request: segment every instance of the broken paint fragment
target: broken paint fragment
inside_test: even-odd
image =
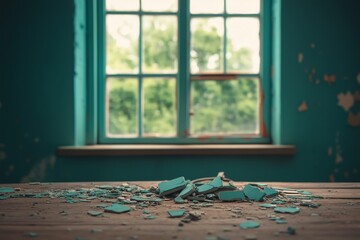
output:
[[[184,215],[185,211],[186,210],[168,210],[167,212],[171,218],[183,217],[182,216]]]
[[[107,212],[116,213],[123,213],[128,212],[132,209],[130,207],[119,204],[115,204],[117,203],[114,204],[103,209]]]
[[[183,199],[195,192],[196,190],[195,186],[192,184],[187,184],[185,188],[179,193],[178,197],[182,198]]]
[[[263,190],[267,198],[268,197],[273,197],[278,195],[278,191],[274,189],[269,187],[265,187],[264,190]]]
[[[258,228],[260,225],[260,223],[255,221],[246,221],[241,223],[240,224],[240,228],[245,229],[249,229]]]
[[[249,184],[247,184],[243,190],[245,196],[251,200],[256,201],[262,201],[265,195],[265,193],[258,188],[253,186]]]
[[[208,184],[204,184],[198,187],[197,188],[197,193],[202,194],[207,194],[213,192],[214,192],[219,188],[217,188],[212,185]]]
[[[162,199],[158,198],[152,198],[137,196],[132,196],[131,199],[132,201],[143,202],[156,202],[158,203],[162,201]]]
[[[283,213],[294,214],[299,213],[300,209],[297,207],[277,207],[273,209],[275,210],[274,211],[278,213]]]
[[[215,187],[218,188],[219,188],[223,186],[223,184],[222,180],[220,176],[215,177],[212,181],[211,181],[207,184],[211,185]]]
[[[14,188],[12,187],[0,187],[0,193],[10,193],[14,192]]]
[[[282,219],[277,219],[274,221],[278,224],[285,224],[288,222],[286,220]]]
[[[180,204],[185,203],[185,200],[180,197],[176,197],[174,200],[175,203]]]
[[[277,205],[268,203],[264,203],[266,204],[262,204],[258,205],[261,207],[268,208],[273,208],[277,207]]]
[[[159,195],[161,196],[165,196],[173,193],[178,192],[185,188],[187,184],[187,182],[184,177],[181,177],[168,181],[161,182],[158,184],[159,192],[160,190]]]
[[[100,211],[90,210],[87,212],[88,215],[96,217],[97,216],[103,215],[101,214],[104,213]]]
[[[11,197],[7,195],[0,195],[0,200],[5,200]]]
[[[29,232],[25,234],[29,237],[38,237],[38,233],[34,232]]]
[[[223,191],[219,192],[218,196],[220,201],[243,201],[245,200],[245,196],[243,192],[244,191],[238,190],[240,191]]]
[[[300,112],[304,112],[308,110],[308,107],[306,101],[304,101],[299,105],[298,110]]]
[[[349,91],[345,94],[341,93],[337,95],[338,101],[338,106],[342,107],[347,113],[354,104],[354,98],[352,94]]]
[[[147,220],[151,220],[156,218],[156,216],[152,215],[148,215],[144,216],[144,219]]]

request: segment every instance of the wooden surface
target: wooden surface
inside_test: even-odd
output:
[[[263,210],[258,207],[259,203],[238,202],[234,203],[215,203],[213,207],[205,207],[199,210],[206,213],[198,222],[185,223],[183,227],[178,227],[179,219],[169,218],[166,211],[170,209],[178,209],[182,206],[189,210],[188,204],[177,205],[170,201],[164,201],[158,206],[151,206],[146,209],[158,217],[152,220],[144,220],[143,215],[143,210],[134,210],[129,213],[119,214],[105,213],[99,217],[94,217],[87,215],[87,210],[96,210],[96,205],[101,204],[100,200],[72,204],[64,203],[64,199],[35,198],[14,198],[0,201],[0,239],[29,239],[28,232],[35,232],[39,235],[33,239],[92,239],[205,239],[209,236],[226,237],[226,239],[246,239],[245,236],[255,235],[257,239],[322,239],[326,240],[337,239],[360,239],[360,183],[268,183],[274,187],[286,187],[306,190],[326,198],[314,201],[323,205],[318,208],[301,207],[300,213],[295,215],[281,215],[287,219],[287,224],[277,224],[273,221],[268,220],[267,215],[274,213],[272,209]],[[90,188],[100,184],[115,185],[120,183],[54,183],[37,185],[22,184],[0,185],[5,186],[19,187],[23,191],[38,192],[59,189]],[[239,228],[239,223],[246,220],[248,217],[261,223],[260,228],[244,230]],[[227,209],[242,208],[242,215],[238,218],[232,217],[233,213]],[[286,230],[289,225],[296,229],[296,236],[281,232]],[[146,187],[155,184],[155,182],[139,182],[135,184]],[[239,187],[245,183],[237,183]]]
[[[61,147],[58,150],[58,156],[120,156],[125,155],[129,156],[156,155],[279,155],[294,155],[296,152],[295,146],[291,145],[254,144],[204,144],[188,145],[156,144],[126,144],[108,145],[105,144],[101,145],[93,145],[74,147],[75,146]]]

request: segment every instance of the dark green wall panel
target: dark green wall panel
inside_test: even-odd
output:
[[[251,181],[328,181],[332,178],[336,181],[360,181],[360,127],[352,127],[347,123],[348,113],[357,114],[360,110],[360,102],[356,100],[349,112],[345,111],[338,104],[337,94],[360,91],[360,85],[355,77],[360,73],[360,59],[359,2],[348,0],[304,0],[300,1],[284,0],[273,0],[281,4],[280,41],[274,58],[280,59],[278,72],[274,72],[274,76],[281,76],[281,82],[274,78],[274,92],[281,90],[279,101],[274,101],[273,110],[282,109],[278,115],[281,131],[279,135],[282,143],[296,145],[298,154],[294,157],[285,157],[205,156],[201,157],[185,156],[86,158],[58,158],[55,153],[57,147],[63,145],[71,145],[78,141],[75,137],[75,128],[82,116],[75,117],[74,90],[82,84],[73,79],[84,80],[81,58],[85,56],[81,49],[86,49],[81,44],[84,38],[84,28],[74,22],[75,12],[75,6],[79,7],[83,1],[64,0],[60,1],[30,0],[8,0],[0,2],[0,104],[0,182],[41,181],[99,181],[128,180],[154,180],[167,179],[183,175],[188,178],[194,178],[214,175],[219,171],[225,171],[227,176],[236,180]],[[325,74],[336,75],[336,81],[331,85],[322,80]],[[308,111],[298,112],[297,108],[304,100],[308,104]],[[298,62],[299,53],[304,54],[303,63]],[[309,75],[315,69],[310,82]]]

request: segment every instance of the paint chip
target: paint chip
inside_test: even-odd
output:
[[[354,98],[352,94],[349,91],[345,94],[341,93],[337,95],[338,101],[338,106],[342,107],[347,113],[354,104]]]
[[[245,196],[243,192],[244,191],[239,190],[237,191],[222,191],[218,193],[219,200],[224,201],[243,201],[245,200]]]
[[[100,211],[90,210],[86,213],[89,215],[94,217],[102,215],[103,212]]]
[[[360,112],[359,112],[356,114],[354,114],[350,112],[348,116],[348,119],[347,120],[349,125],[353,127],[357,127],[360,126]]]
[[[245,229],[249,229],[258,228],[260,225],[260,223],[255,221],[246,221],[239,224],[240,228]]]
[[[12,187],[0,187],[0,193],[10,193],[14,192],[14,188]]]
[[[175,218],[182,217],[184,215],[185,211],[186,210],[168,210],[167,212],[171,218]]]
[[[342,156],[338,153],[337,152],[336,157],[335,163],[338,164],[342,162],[343,162],[343,160]]]
[[[178,177],[180,178],[173,179],[169,181],[164,181],[159,183],[158,186],[160,192],[159,195],[161,196],[165,196],[173,193],[178,192],[182,190],[186,187],[187,183],[187,182],[184,177]]]
[[[273,209],[275,210],[274,211],[278,213],[283,213],[294,214],[299,213],[300,209],[297,207],[277,207]]]
[[[336,76],[335,74],[329,75],[331,74],[325,74],[323,77],[324,81],[328,83],[329,84],[331,84],[335,82],[336,80]]]
[[[333,154],[333,150],[330,146],[328,149],[328,156],[331,156]]]
[[[105,208],[104,207],[105,212],[118,213],[123,213],[128,212],[132,209],[130,207],[119,204],[114,204],[110,206],[109,206]]]
[[[299,105],[298,110],[299,112],[303,112],[307,111],[308,107],[306,101],[304,101]]]
[[[298,55],[298,62],[301,63],[302,63],[304,58],[303,53],[300,52]]]
[[[248,184],[244,187],[243,191],[246,196],[247,197],[251,200],[256,201],[262,201],[265,195],[265,193],[263,191],[256,187],[252,186],[249,184]]]

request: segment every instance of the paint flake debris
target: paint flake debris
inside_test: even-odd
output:
[[[345,94],[341,93],[337,95],[338,101],[338,106],[342,107],[347,113],[354,104],[354,98],[352,94],[349,91]]]
[[[261,190],[260,189],[249,184],[248,185],[247,184],[243,190],[244,194],[251,200],[256,201],[262,201],[265,195],[265,193]]]
[[[239,190],[237,191],[222,191],[218,193],[219,200],[224,201],[243,201],[245,200],[245,196],[243,192],[244,191]]]
[[[103,212],[100,211],[90,210],[86,213],[89,215],[94,217],[102,215]]]
[[[295,207],[278,207],[274,208],[274,211],[278,213],[283,213],[294,214],[299,213],[300,209],[301,208]]]
[[[0,193],[10,193],[14,192],[14,188],[10,187],[0,187]]]
[[[300,112],[304,112],[308,110],[308,107],[306,101],[303,101],[298,107],[298,111]]]
[[[171,218],[175,218],[182,217],[184,215],[185,211],[186,210],[168,210],[167,212]]]
[[[104,207],[105,212],[118,213],[123,213],[131,211],[131,208],[130,207],[119,204],[114,204],[110,206],[109,206],[105,208]]]
[[[249,229],[258,228],[260,225],[260,223],[255,221],[246,221],[241,223],[240,224],[240,228],[245,229]]]

